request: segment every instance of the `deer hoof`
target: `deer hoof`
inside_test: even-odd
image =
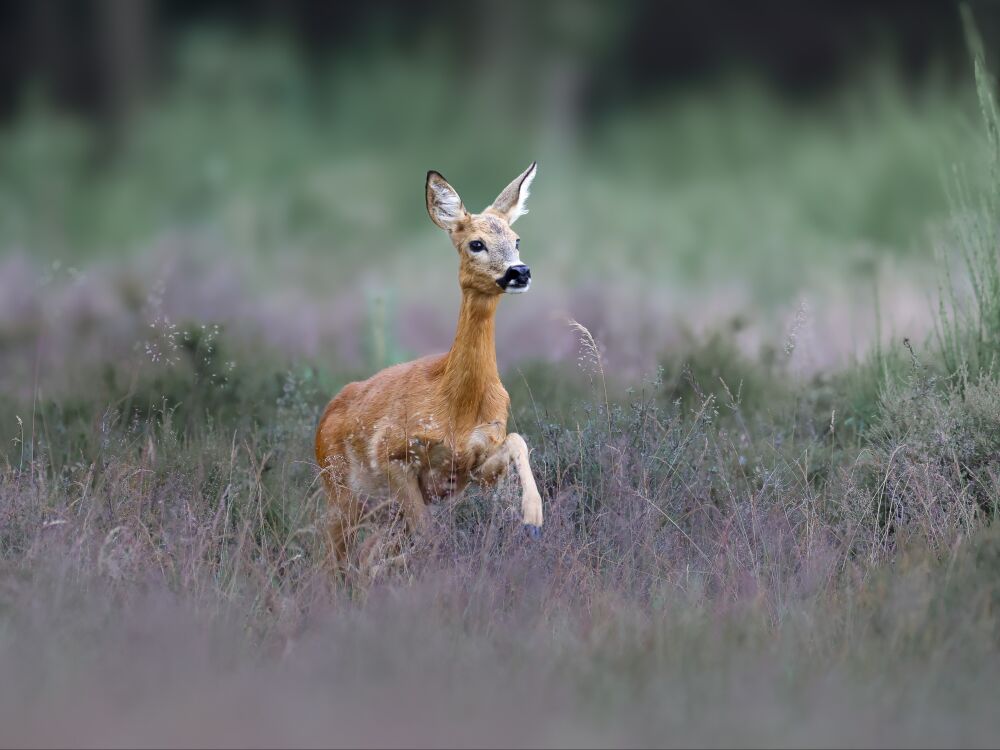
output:
[[[540,540],[542,535],[542,527],[530,524],[525,524],[524,527],[529,537],[530,538],[535,541]]]

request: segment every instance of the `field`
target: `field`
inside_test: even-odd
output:
[[[796,106],[753,78],[733,77],[567,131],[557,111],[469,106],[467,117],[443,117],[460,83],[430,52],[406,62],[379,48],[358,75],[308,67],[287,44],[205,30],[188,35],[175,52],[176,78],[141,114],[115,156],[106,155],[99,130],[30,96],[0,135],[0,679],[0,745],[21,745],[995,745],[1000,737],[994,682],[1000,666],[1000,533],[993,524],[1000,492],[1000,274],[996,251],[1000,205],[995,85],[981,57],[963,85],[933,78],[906,86],[888,65],[861,72],[838,95]],[[311,445],[320,409],[341,386],[389,364],[449,347],[459,300],[454,253],[424,213],[423,174],[439,168],[477,210],[536,156],[541,163],[528,214],[517,226],[535,280],[531,294],[501,303],[497,352],[512,401],[511,427],[526,436],[548,516],[542,540],[528,540],[518,523],[516,481],[442,509],[402,569],[373,564],[345,579],[329,574],[321,532],[326,511]]]

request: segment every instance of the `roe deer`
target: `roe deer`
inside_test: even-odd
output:
[[[337,560],[346,564],[348,546],[363,517],[367,498],[396,497],[411,533],[423,531],[429,518],[427,505],[459,495],[470,481],[493,485],[513,462],[522,487],[521,514],[530,536],[538,538],[543,521],[542,501],[530,468],[528,447],[520,435],[506,432],[509,397],[498,375],[494,334],[496,309],[501,295],[528,291],[532,274],[519,258],[519,239],[510,226],[526,212],[525,203],[537,169],[534,162],[480,214],[469,214],[454,188],[436,171],[428,172],[425,186],[427,211],[435,224],[446,230],[459,256],[460,314],[453,345],[448,352],[389,367],[365,381],[348,384],[326,407],[316,433],[316,452],[333,513],[329,533]]]

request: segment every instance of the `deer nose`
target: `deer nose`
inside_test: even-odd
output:
[[[503,290],[514,289],[524,290],[528,285],[531,278],[531,272],[528,266],[522,264],[510,266],[507,270],[502,278],[498,280],[498,284]]]

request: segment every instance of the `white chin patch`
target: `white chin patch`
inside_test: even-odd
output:
[[[505,288],[505,293],[510,294],[519,294],[527,292],[530,288],[531,283],[530,278],[528,282],[524,287],[516,287],[509,285]]]

